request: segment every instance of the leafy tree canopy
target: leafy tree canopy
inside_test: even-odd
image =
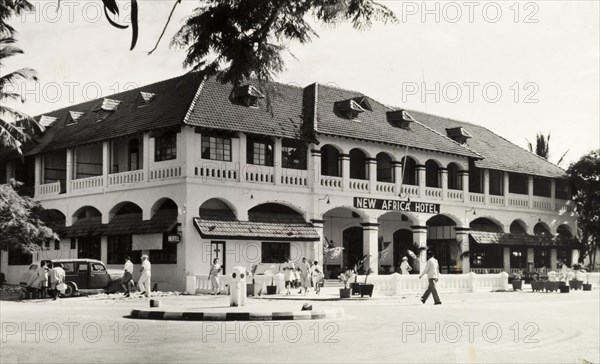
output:
[[[43,210],[41,204],[28,197],[20,196],[12,185],[0,185],[0,248],[5,249],[9,247],[21,246],[27,248],[33,248],[41,245],[49,239],[58,239],[58,236],[41,221],[40,216]]]

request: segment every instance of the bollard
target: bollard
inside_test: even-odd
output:
[[[246,272],[245,268],[241,267],[234,267],[232,274],[232,281],[230,287],[230,306],[234,307],[237,306],[245,306],[246,304],[247,289],[246,280]]]
[[[153,300],[150,300],[150,307],[153,308],[160,307],[160,301],[155,299],[151,299]]]

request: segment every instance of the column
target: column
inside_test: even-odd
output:
[[[426,184],[426,172],[425,165],[417,165],[416,168],[418,176],[419,196],[421,198],[424,196]]]
[[[504,247],[503,250],[503,263],[504,271],[510,274],[510,248],[508,247]]]
[[[441,167],[440,169],[439,167],[439,172],[441,184],[442,192],[442,199],[445,200],[447,199],[448,181],[448,172],[447,168]]]
[[[15,178],[14,173],[14,161],[7,161],[6,166],[6,183],[9,183],[11,178]]]
[[[142,163],[144,174],[144,181],[149,181],[150,175],[150,160],[151,156],[150,149],[151,151],[150,144],[150,133],[148,132],[144,132],[143,136],[142,149]]]
[[[324,232],[323,230],[325,221],[318,219],[312,219],[311,221],[316,231],[319,236],[319,240],[312,243],[313,249],[312,261],[317,260],[322,266],[323,262],[323,236]]]
[[[344,191],[348,191],[349,189],[350,171],[350,156],[347,154],[340,154],[339,157],[341,161],[342,175],[342,190]]]
[[[556,209],[556,181],[553,177],[551,180],[551,197],[550,195],[551,201],[551,207],[553,211]]]
[[[195,152],[196,139],[197,137],[194,129],[188,127],[186,128],[182,128],[182,142],[183,144],[181,150],[182,151],[181,156],[182,168],[182,172],[185,177],[190,177],[195,175],[195,171],[196,151]]]
[[[486,205],[490,204],[489,203],[490,178],[489,169],[483,169],[483,183],[484,203]]]
[[[470,273],[470,248],[469,235],[470,227],[456,227],[455,229],[457,242],[460,248],[459,251],[459,256],[461,263],[462,273]]]
[[[368,168],[369,187],[369,191],[371,194],[376,193],[377,181],[377,162],[376,158],[367,158],[366,161]]]
[[[274,147],[274,164],[273,177],[275,185],[281,184],[282,172],[282,140],[279,138],[275,138]]]
[[[394,176],[395,190],[395,194],[399,196],[402,192],[401,190],[402,182],[402,166],[403,166],[402,162],[396,161],[392,161],[392,165]]]
[[[246,151],[247,138],[246,134],[240,132],[239,137],[239,150],[238,177],[238,181],[241,182],[245,181],[246,160],[247,156]]]
[[[110,152],[109,154],[110,146],[110,141],[105,141],[102,145],[102,158],[103,187],[107,188],[108,184],[108,177],[110,165]]]
[[[35,165],[34,169],[35,179],[35,185],[36,187],[40,185],[42,180],[42,172],[43,174],[42,167],[42,155],[39,154],[35,156]]]
[[[310,149],[310,158],[308,166],[308,182],[307,180],[308,185],[311,189],[313,191],[320,186],[321,159],[321,153],[319,149]]]
[[[71,182],[73,178],[73,149],[71,148],[67,148],[66,153],[66,183],[65,181],[66,187],[66,192],[67,194],[71,192]]]
[[[556,248],[552,248],[550,251],[550,269],[552,270],[556,270],[557,268],[557,250]]]
[[[460,179],[461,177],[462,179],[463,201],[466,203],[470,203],[469,188],[469,172],[466,170],[464,170],[459,172]]]
[[[528,175],[528,204],[529,208],[533,208],[533,196],[534,184],[534,180],[532,175]]]
[[[107,258],[108,256],[108,238],[106,235],[102,235],[104,236],[101,236],[101,261],[106,262],[108,262]]]
[[[509,194],[510,188],[509,190],[510,183],[509,172],[503,172],[503,182],[502,186],[503,188],[504,204],[505,206],[509,206]]]
[[[374,220],[364,223],[360,223],[363,228],[363,254],[368,255],[368,256],[364,265],[365,272],[367,269],[371,269],[372,273],[370,274],[378,275],[379,260],[378,239],[378,228],[379,224]]]
[[[534,268],[534,248],[530,247],[531,248],[527,248],[527,269],[528,273],[530,271],[529,267]]]
[[[425,267],[425,264],[427,260],[427,226],[412,226],[413,236],[413,244],[417,244],[420,249],[416,253],[418,258],[419,272],[422,273]],[[415,269],[417,267],[412,267]]]

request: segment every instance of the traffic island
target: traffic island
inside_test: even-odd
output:
[[[266,311],[247,312],[233,311],[224,312],[206,311],[161,311],[149,309],[150,310],[132,310],[128,317],[135,319],[168,320],[191,321],[280,321],[303,320],[334,319],[343,317],[344,311],[341,307],[334,309],[311,310],[303,311],[274,311],[270,312]]]

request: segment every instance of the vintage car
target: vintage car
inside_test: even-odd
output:
[[[120,291],[120,281],[123,275],[123,271],[111,269],[107,269],[104,263],[98,260],[90,259],[55,259],[53,260],[43,260],[42,262],[62,263],[65,274],[65,281],[67,288],[63,295],[68,298],[76,292],[83,289],[103,289],[109,291]],[[20,283],[25,286],[29,285],[35,280],[34,276],[37,275],[37,270],[41,262],[38,261],[31,264],[26,272],[21,276]]]

